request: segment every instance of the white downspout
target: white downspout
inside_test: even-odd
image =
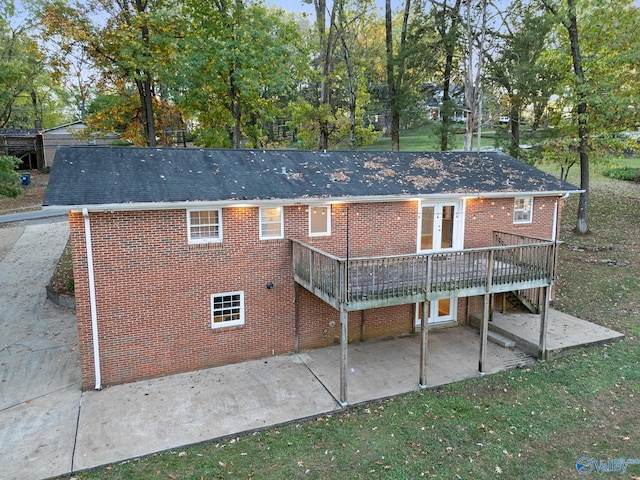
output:
[[[559,209],[558,198],[555,199],[554,214],[553,219],[552,234],[552,238],[551,236],[552,241],[556,242],[557,238],[557,233],[558,217]]]
[[[85,207],[82,212],[84,219],[85,235],[87,255],[88,274],[88,278],[90,298],[91,323],[92,329],[92,338],[94,359],[95,387],[96,390],[101,390],[101,372],[100,365],[99,344],[98,325],[96,301],[93,258],[90,224],[88,211]]]

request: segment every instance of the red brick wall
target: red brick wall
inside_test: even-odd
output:
[[[219,244],[188,245],[186,212],[182,210],[100,213],[90,214],[96,290],[102,384],[109,385],[294,351],[295,312],[289,240],[259,240],[258,207],[222,209],[223,242]],[[414,253],[416,249],[418,203],[410,202],[360,204],[354,205],[332,205],[332,235],[325,237],[309,237],[307,205],[285,207],[285,237],[299,240],[341,257],[346,257],[348,216],[349,257]],[[467,202],[465,248],[491,244],[490,230],[499,229],[550,236],[553,200],[535,200],[534,224],[512,226],[513,199],[500,199],[486,210],[491,201],[471,200]],[[81,213],[72,213],[70,217],[83,388],[92,388],[95,384],[84,222]],[[331,345],[340,335],[339,313],[299,286],[299,348],[306,349]],[[411,332],[413,327],[413,305],[349,313],[349,341],[359,341],[363,317],[367,339]],[[245,326],[211,329],[210,294],[244,290]],[[274,289],[266,289],[266,282],[273,282]]]
[[[487,199],[483,198],[470,199],[466,200],[465,233],[464,248],[474,248],[492,245],[492,231],[500,230],[548,239],[552,239],[552,229],[555,204],[555,198],[549,197],[536,197],[533,202],[533,217],[531,223],[513,224],[514,198]]]

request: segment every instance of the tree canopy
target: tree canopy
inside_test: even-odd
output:
[[[640,103],[638,62],[640,13],[634,0],[514,0],[498,3],[487,0],[405,0],[394,9],[389,1],[382,7],[371,0],[300,0],[313,6],[313,13],[295,14],[256,0],[217,0],[205,3],[194,0],[27,0],[25,13],[17,18],[11,0],[0,1],[0,126],[32,126],[37,119],[46,127],[62,119],[84,119],[89,126],[88,132],[118,133],[122,139],[137,145],[175,144],[177,131],[197,145],[215,147],[245,147],[360,148],[381,135],[391,135],[393,149],[401,149],[399,131],[427,123],[440,133],[440,149],[450,149],[453,132],[466,131],[466,148],[472,148],[471,135],[482,127],[506,132],[510,154],[521,157],[521,125],[525,122],[535,131],[551,137],[550,145],[577,145],[582,174],[587,176],[589,150],[604,149],[593,141],[640,127]],[[547,149],[544,158],[552,158],[554,149]],[[582,177],[583,187],[588,192],[588,178]],[[586,214],[586,194],[581,208]],[[498,119],[509,119],[501,128]],[[585,216],[579,229],[586,230]]]

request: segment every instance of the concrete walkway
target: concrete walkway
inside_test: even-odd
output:
[[[45,287],[68,238],[68,223],[59,218],[49,224],[9,224],[0,228],[0,451],[2,479],[26,480],[47,478],[199,442],[338,411],[340,346],[246,362],[107,388],[101,391],[81,392],[75,316],[45,299]],[[349,348],[348,403],[356,404],[416,390],[418,386],[420,337],[414,336],[352,344]],[[435,386],[477,376],[479,337],[478,331],[467,326],[429,331],[427,384]],[[490,343],[487,352],[487,374],[535,362],[532,357],[516,349],[506,349]]]

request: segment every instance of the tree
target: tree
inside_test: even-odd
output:
[[[79,2],[72,6],[61,3],[51,3],[44,9],[42,18],[45,25],[45,33],[58,40],[61,51],[70,51],[73,46],[78,46],[87,52],[101,75],[104,86],[134,85],[138,96],[139,106],[138,110],[142,132],[141,137],[145,145],[156,146],[156,128],[154,112],[154,100],[158,95],[156,89],[163,63],[171,58],[172,48],[179,31],[178,13],[167,0],[93,0],[85,5]]]
[[[42,114],[42,97],[50,83],[45,70],[42,56],[36,41],[27,34],[32,24],[32,19],[19,20],[13,17],[14,10],[12,3],[4,3],[3,8],[0,12],[0,128],[10,125],[21,128],[33,128],[35,120],[40,119]]]
[[[638,73],[636,53],[638,49],[637,26],[640,14],[637,7],[629,0],[613,2],[598,0],[585,1],[577,0],[540,0],[543,6],[552,14],[566,34],[567,43],[562,45],[569,52],[573,75],[565,82],[571,91],[574,107],[571,115],[576,124],[580,165],[580,186],[583,191],[579,197],[576,233],[583,234],[588,232],[589,163],[590,140],[593,135],[635,124],[638,120],[637,107],[638,103],[637,88]],[[599,28],[607,23],[608,29]]]
[[[480,0],[478,5],[473,7],[476,13],[472,18],[472,4],[471,0],[467,0],[466,11],[467,33],[466,39],[465,72],[465,90],[466,124],[464,150],[471,150],[474,132],[480,120],[479,115],[481,111],[480,103],[485,51],[485,42],[487,26],[487,0]],[[473,25],[473,17],[478,21],[479,25]]]
[[[444,64],[442,78],[442,99],[441,118],[440,141],[440,149],[444,151],[448,150],[451,143],[451,118],[454,108],[454,102],[451,95],[451,83],[456,66],[456,57],[455,55],[460,37],[461,9],[462,0],[454,0],[454,4],[450,6],[446,0],[441,3],[432,0],[434,11],[433,13],[436,19],[435,26],[440,38],[440,45],[444,58]]]
[[[381,25],[370,0],[341,0],[330,5],[324,3],[325,10],[321,10],[321,2],[316,2],[317,12],[312,34],[307,41],[308,57],[312,58],[311,67],[301,82],[297,98],[290,102],[291,119],[289,125],[296,129],[298,139],[307,148],[329,149],[349,142],[352,149],[371,143],[378,135],[366,119],[368,107],[373,108],[374,114],[380,113],[377,106],[371,107],[371,85],[379,85],[380,58],[375,39]],[[323,22],[334,22],[323,27]]]
[[[328,21],[326,17],[327,11],[327,4],[326,0],[313,0],[316,16],[316,28],[319,44],[319,54],[317,61],[319,70],[320,82],[318,105],[319,110],[325,112],[318,117],[319,124],[318,149],[323,150],[329,148],[329,138],[333,127],[328,114],[331,109],[331,80],[334,64],[334,54],[337,43],[336,14],[342,7],[343,0],[333,0]]]
[[[358,12],[345,12],[345,3],[340,3],[339,8],[336,31],[340,39],[340,49],[347,81],[349,120],[349,144],[351,149],[355,149],[360,144],[367,144],[371,142],[375,135],[373,127],[363,127],[357,118],[364,112],[362,103],[369,97],[365,83],[365,67],[362,60],[366,61],[366,56],[358,54],[359,33],[363,31],[371,19],[369,12],[373,5],[370,0],[365,0]]]
[[[487,52],[487,77],[492,84],[504,91],[508,100],[510,140],[509,153],[515,157],[520,158],[520,128],[522,111],[526,105],[533,103],[546,104],[553,88],[558,85],[559,76],[549,64],[541,60],[548,40],[548,36],[551,26],[550,17],[534,8],[534,4],[524,4],[516,0],[504,17],[501,29],[494,34],[499,43]]]
[[[20,180],[20,176],[16,171],[21,162],[20,159],[12,156],[4,155],[0,155],[0,196],[16,197],[21,191],[19,187]]]
[[[183,11],[190,26],[180,44],[184,56],[173,62],[172,83],[177,87],[172,93],[182,110],[193,117],[197,124],[197,140],[201,145],[239,148],[245,139],[251,146],[264,146],[267,138],[266,125],[275,119],[279,112],[277,106],[280,98],[288,96],[296,78],[293,44],[299,36],[297,27],[280,9],[270,9],[259,4],[245,3],[241,0],[205,3],[188,0],[185,4]]]
[[[390,133],[392,150],[396,151],[400,150],[400,95],[405,79],[405,64],[407,40],[407,33],[411,4],[411,0],[405,0],[404,8],[402,16],[402,22],[400,39],[398,47],[398,53],[394,55],[393,25],[392,18],[393,14],[390,0],[385,0],[385,36],[386,52],[387,80],[389,101],[391,113],[391,129]]]

